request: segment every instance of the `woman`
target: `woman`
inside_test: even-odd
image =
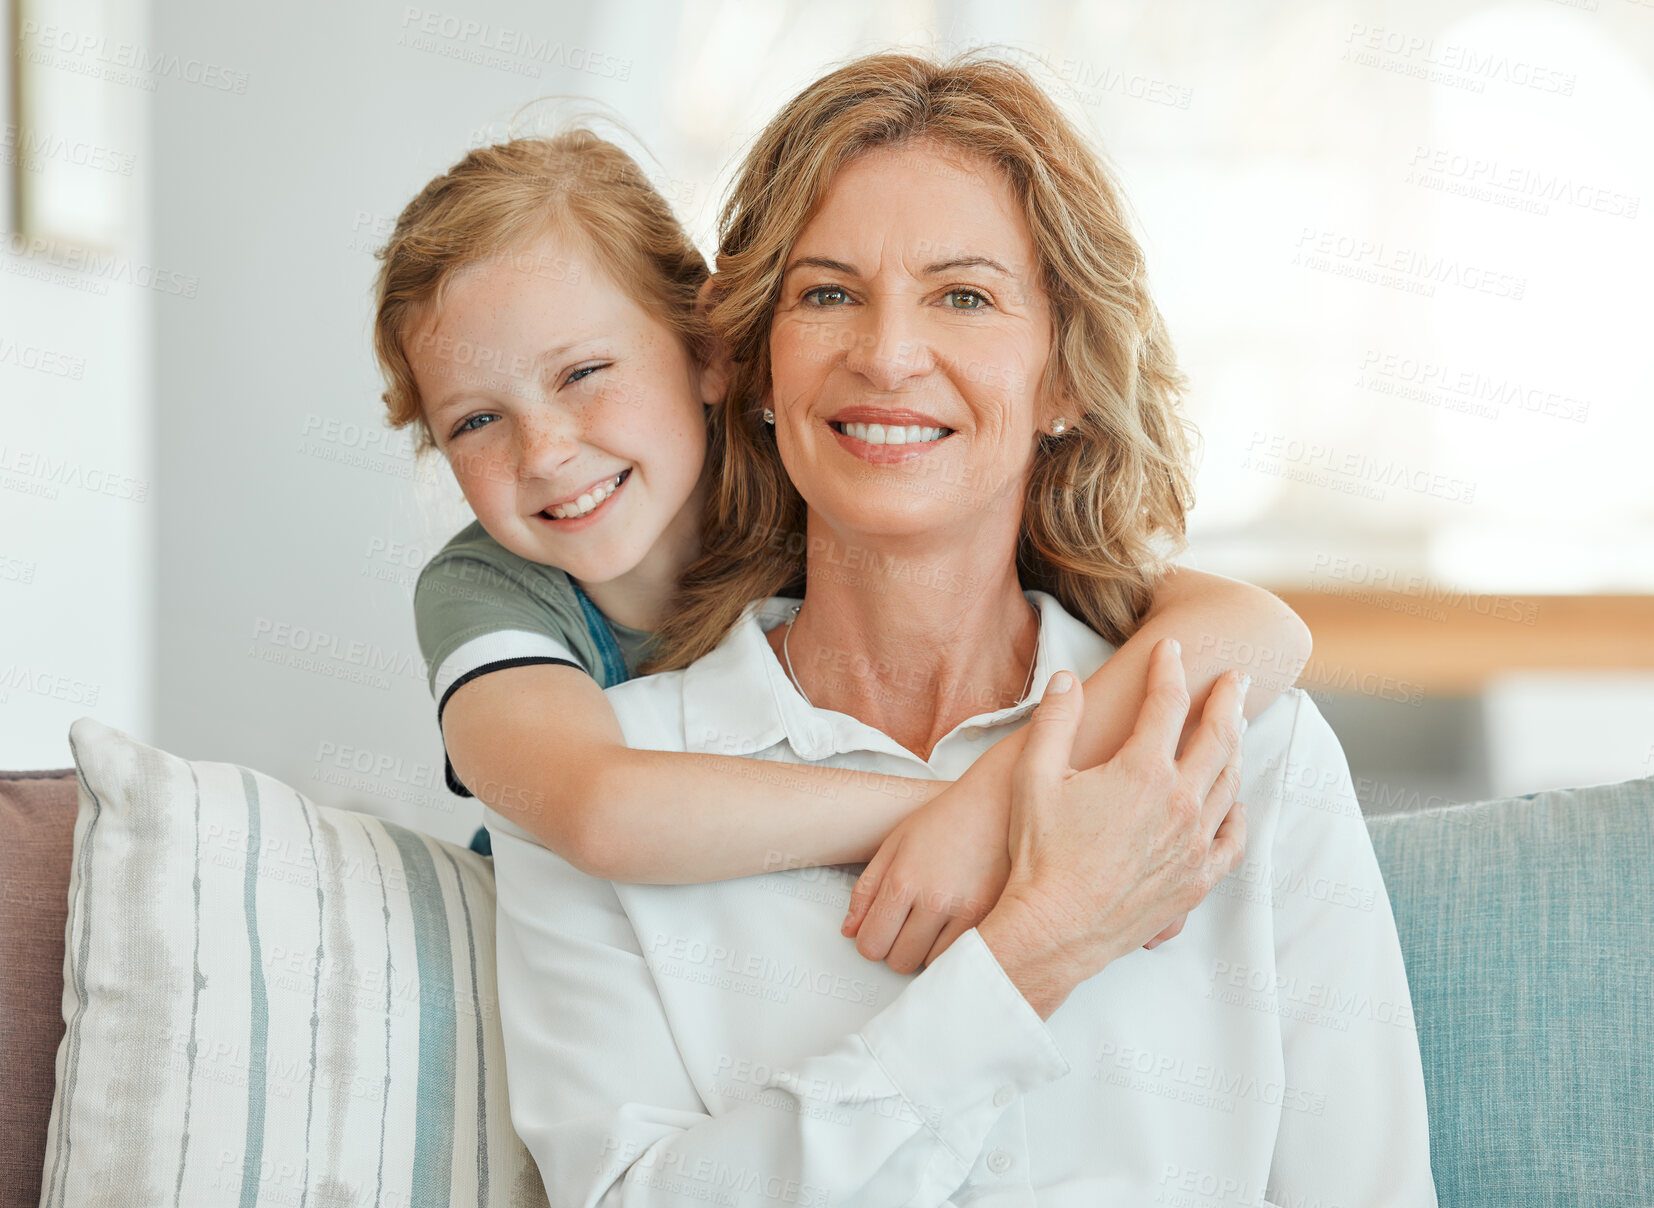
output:
[[[628,744],[925,776],[960,777],[998,739],[1024,740],[1010,827],[1011,882],[991,913],[915,976],[868,964],[836,930],[856,869],[796,869],[688,887],[625,885],[583,876],[494,811],[501,1004],[514,1120],[557,1203],[867,1203],[1433,1203],[1421,1072],[1395,927],[1340,749],[1304,694],[1288,692],[1245,733],[1244,816],[1222,772],[1237,742],[1241,685],[1222,680],[1181,758],[1173,760],[1187,702],[1174,654],[1158,647],[1144,713],[1131,742],[1104,767],[1074,776],[1068,760],[1084,679],[1131,626],[1162,544],[1180,539],[1188,466],[1173,407],[1176,371],[1113,188],[1092,152],[1022,71],[974,58],[941,65],[887,54],[833,71],[787,106],[753,145],[724,215],[713,318],[737,359],[715,530],[666,637],[680,668],[609,690]],[[1151,952],[1138,946],[1192,906],[1181,938]]]

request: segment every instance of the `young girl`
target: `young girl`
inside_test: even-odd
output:
[[[665,201],[625,152],[585,130],[523,139],[475,150],[409,202],[380,258],[375,339],[391,426],[416,425],[419,448],[443,453],[477,519],[448,542],[421,572],[415,592],[416,625],[446,746],[448,787],[505,813],[584,873],[613,880],[670,884],[719,880],[791,867],[867,862],[843,928],[869,959],[884,960],[900,933],[905,951],[939,951],[990,910],[1005,882],[1008,777],[1021,741],[1002,741],[957,782],[929,781],[715,755],[630,750],[601,690],[648,668],[651,632],[667,617],[681,572],[697,555],[701,514],[722,434],[713,416],[726,380],[698,298],[709,272]],[[1195,708],[1230,663],[1207,652],[1266,651],[1272,672],[1246,702],[1250,718],[1293,681],[1309,652],[1308,630],[1274,595],[1231,581],[1183,569],[1164,576],[1138,630],[1085,685],[1088,705],[1074,761],[1084,767],[1109,759],[1126,739],[1142,703],[1149,651],[1162,637],[1180,638]],[[900,883],[883,875],[900,853]],[[878,926],[860,927],[876,901]]]

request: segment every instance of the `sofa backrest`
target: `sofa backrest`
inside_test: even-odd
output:
[[[1606,1206],[1654,1204],[1654,785],[1652,779],[1367,819],[1405,953],[1429,1101],[1433,1164],[1440,1202],[1453,1208],[1564,1201]],[[57,1051],[63,1033],[62,988],[67,889],[78,794],[73,769],[0,773],[0,1046],[7,1084],[0,1106],[0,1208],[38,1205]]]
[[[1428,1097],[1433,1167],[1440,1204],[1454,1208],[1562,1203],[1645,1208],[1654,1201],[1654,778],[1367,819],[1393,908],[1406,963]]]

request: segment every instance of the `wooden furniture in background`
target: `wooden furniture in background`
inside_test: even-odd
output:
[[[1654,669],[1654,595],[1520,596],[1441,592],[1420,594],[1362,589],[1339,591],[1291,589],[1276,592],[1306,621],[1314,636],[1314,654],[1300,681],[1305,688],[1338,691],[1340,683],[1377,675],[1436,696],[1473,696],[1496,674],[1515,670],[1614,671]]]

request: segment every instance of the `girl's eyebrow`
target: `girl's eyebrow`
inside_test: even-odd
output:
[[[439,396],[438,400],[431,404],[429,410],[429,419],[434,422],[452,410],[456,410],[475,396],[475,391],[469,388],[460,388]]]
[[[501,378],[540,378],[558,366],[571,350],[591,341],[592,337],[584,333],[577,337],[550,347],[535,356],[525,368],[520,358],[507,359],[493,350],[473,346],[473,361],[468,367],[478,372],[484,379],[480,385],[475,381],[467,381],[457,385],[428,404],[430,419],[434,421],[450,409],[455,409],[486,392],[491,382],[497,383]],[[475,357],[476,348],[492,355],[492,359]]]
[[[585,337],[579,339],[571,340],[549,348],[537,355],[532,363],[532,369],[538,373],[552,367],[554,363],[567,354],[569,350],[584,341]]]

